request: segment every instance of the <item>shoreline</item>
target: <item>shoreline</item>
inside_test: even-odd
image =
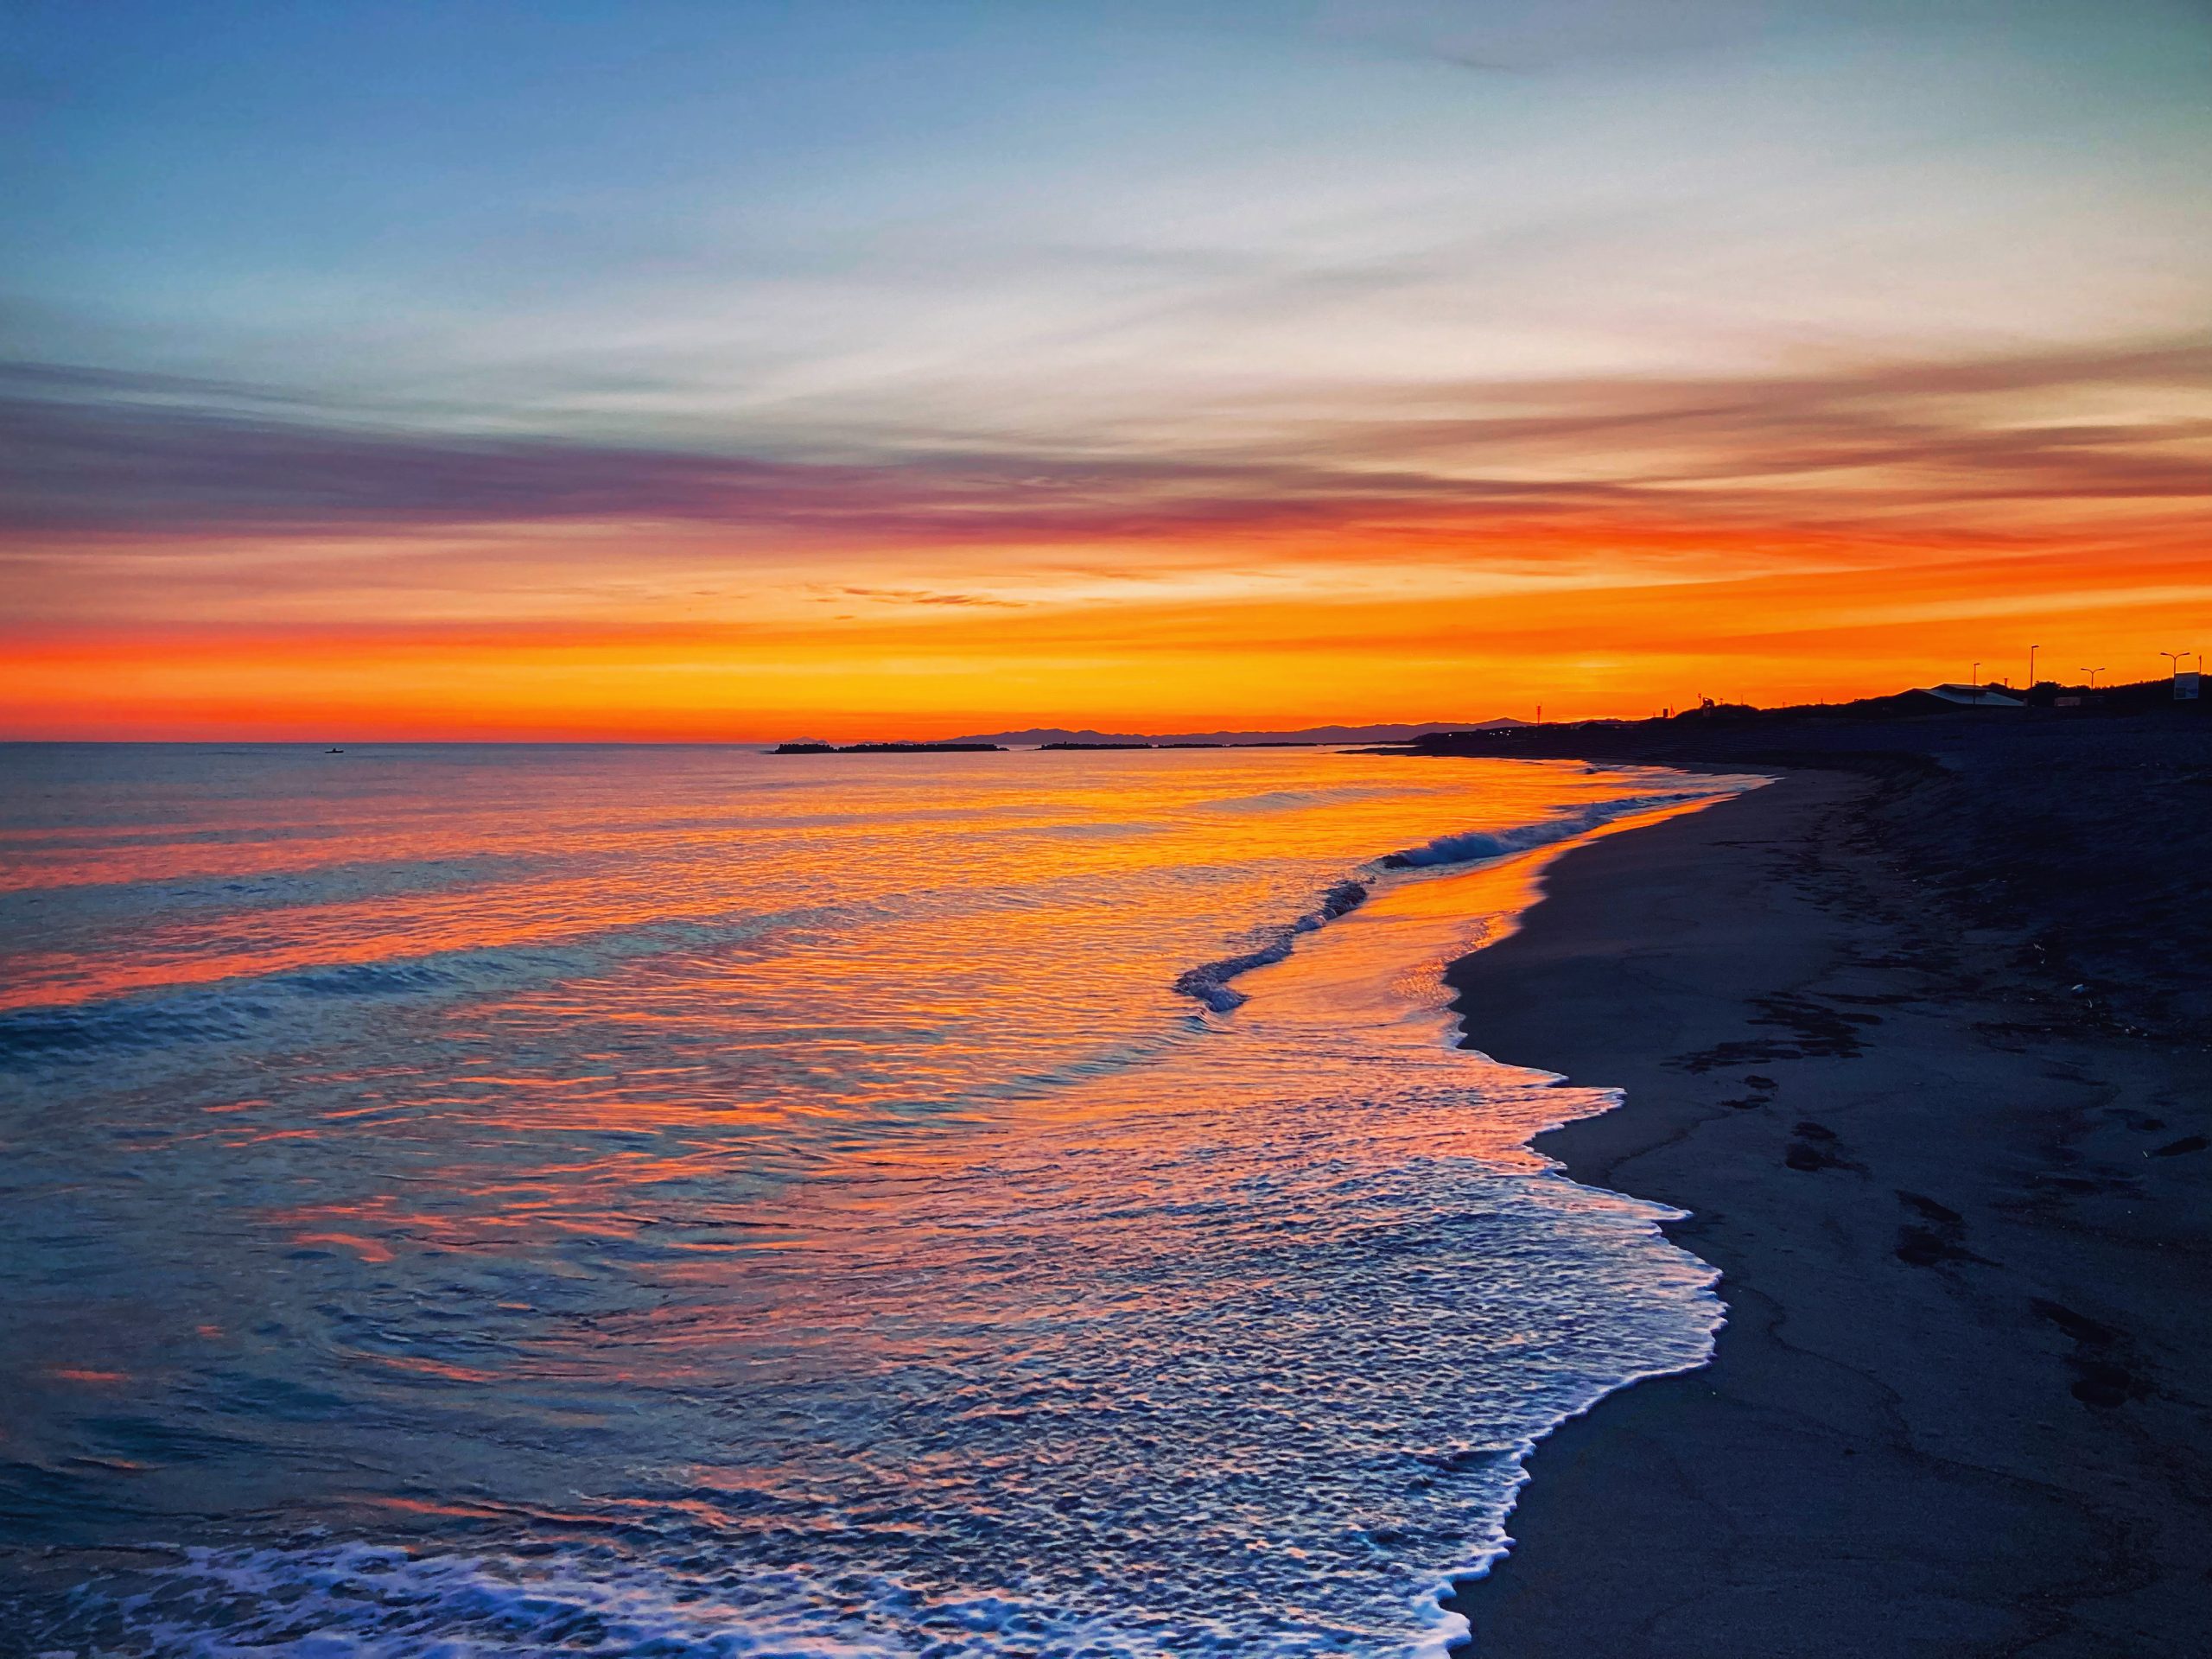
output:
[[[2203,1285],[2212,1281],[2209,1051],[2186,1033],[2128,1031],[2023,986],[2017,929],[1970,925],[1938,892],[1941,872],[1899,849],[1879,772],[1769,768],[1772,785],[1564,853],[1516,933],[1447,969],[1465,1047],[1626,1093],[1622,1107],[1537,1137],[1572,1178],[1690,1211],[1667,1233],[1719,1270],[1728,1318],[1707,1367],[1632,1384],[1553,1431],[1528,1459],[1507,1557],[1449,1597],[1481,1659],[1591,1656],[2177,1655],[2198,1651],[2212,1592],[2200,1543],[2212,1514]]]

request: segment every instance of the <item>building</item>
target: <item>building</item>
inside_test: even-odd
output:
[[[2024,699],[2010,691],[1983,686],[1947,683],[1919,690],[1923,694],[1949,703],[1975,707],[2018,709],[2025,706]]]

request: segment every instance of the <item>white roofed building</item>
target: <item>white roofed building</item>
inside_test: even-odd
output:
[[[2020,708],[2025,706],[2024,699],[2007,690],[1995,688],[1947,683],[1920,689],[1923,693],[1949,703],[1985,708]]]

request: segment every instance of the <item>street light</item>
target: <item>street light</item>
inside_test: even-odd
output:
[[[2107,670],[2101,666],[2091,668],[2084,666],[2078,671],[2086,673],[2089,677],[2088,683],[2090,689],[2094,690],[2096,683],[2096,675]]]
[[[1969,683],[1973,690],[1974,701],[1978,703],[1981,692],[1979,677],[1980,661],[1976,661],[1972,664]]]
[[[2028,674],[2026,684],[2031,692],[2035,685],[2035,658],[2040,645],[2032,643],[2029,648],[2029,661]]]
[[[2193,653],[2188,648],[2179,652],[2161,652],[2158,653],[2169,658],[2171,666],[2171,672],[2177,676],[2181,671],[2178,665],[2180,659]]]

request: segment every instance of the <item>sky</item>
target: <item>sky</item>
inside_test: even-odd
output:
[[[939,735],[1041,722],[1115,728],[1646,714],[1708,696],[1775,702],[1999,676],[2145,679],[2212,635],[2212,15],[2208,0],[1280,0],[861,3],[11,3],[0,20],[0,168],[16,232],[0,264],[0,736],[721,739]]]

